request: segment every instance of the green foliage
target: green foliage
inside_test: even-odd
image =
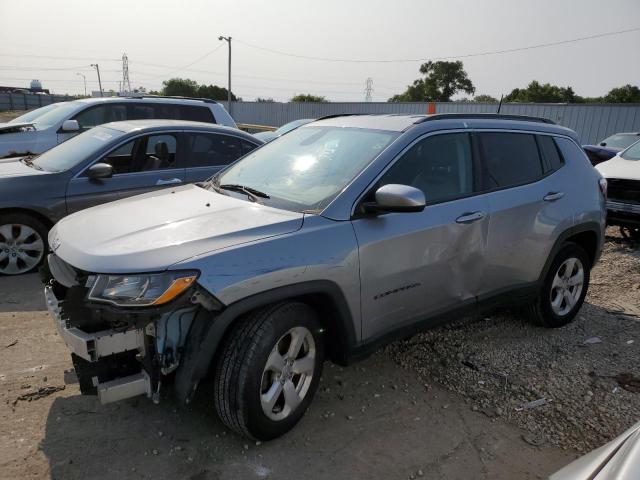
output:
[[[614,88],[607,93],[604,97],[604,101],[608,103],[640,103],[640,87],[628,84],[621,87]]]
[[[394,96],[389,99],[390,102],[413,102],[436,101],[445,102],[450,101],[452,96],[461,91],[470,94],[474,93],[475,89],[465,70],[461,61],[440,61],[434,62],[430,61],[421,65],[419,71],[426,77],[415,80],[412,85],[408,86],[405,92]]]
[[[500,101],[490,95],[485,94],[481,94],[479,95],[478,95],[473,98],[473,102],[480,103],[497,103]]]
[[[290,102],[322,103],[327,103],[327,99],[323,96],[318,96],[310,94],[298,94],[291,98]]]
[[[534,79],[525,89],[514,88],[509,94],[504,97],[504,102],[529,103],[573,103],[582,101],[581,97],[577,96],[571,87],[561,87],[553,85],[549,83],[541,84]]]
[[[212,85],[199,85],[196,81],[189,79],[173,78],[163,82],[163,87],[159,95],[170,96],[178,96],[200,98],[207,98],[215,100],[223,101],[227,100],[227,95],[228,89]],[[232,93],[232,101],[236,101],[240,100]]]
[[[274,99],[270,97],[268,98],[257,97],[255,100],[255,102],[262,103],[274,103],[275,101]]]

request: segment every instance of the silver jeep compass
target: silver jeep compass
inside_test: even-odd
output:
[[[591,267],[599,259],[604,233],[606,180],[591,166],[572,131],[538,118],[488,115],[351,115],[327,117],[308,124],[246,155],[204,183],[153,192],[85,210],[63,219],[50,231],[45,293],[52,317],[70,350],[82,393],[97,394],[102,404],[143,394],[158,402],[168,385],[182,402],[190,402],[200,381],[211,373],[215,384],[212,402],[224,424],[240,433],[260,440],[275,438],[292,428],[305,412],[317,388],[325,358],[345,366],[385,344],[441,322],[491,306],[521,306],[523,313],[542,326],[559,328],[574,319],[586,295]]]

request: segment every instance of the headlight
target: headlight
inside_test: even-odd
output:
[[[198,273],[193,271],[178,271],[155,274],[127,275],[98,275],[89,279],[90,290],[88,298],[95,301],[111,303],[120,306],[143,306],[162,305],[174,299],[195,283]]]

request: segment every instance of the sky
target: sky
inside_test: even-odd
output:
[[[134,0],[59,0],[30,0],[27,12],[24,1],[0,0],[0,84],[26,88],[31,79],[40,79],[44,87],[56,93],[82,94],[85,74],[88,90],[98,90],[96,71],[89,64],[99,63],[104,89],[117,89],[122,77],[122,54],[127,53],[132,87],[160,88],[163,80],[174,77],[191,78],[199,83],[227,85],[227,44],[218,40],[219,35],[232,36],[232,92],[248,101],[260,97],[286,101],[299,92],[321,95],[332,101],[365,101],[365,79],[373,78],[373,101],[385,101],[419,77],[420,59],[463,56],[550,43],[640,27],[640,0],[335,0],[226,0]],[[640,30],[627,33],[516,52],[460,58],[478,93],[497,97],[534,80],[572,87],[581,96],[600,96],[616,86],[640,83]],[[301,56],[350,61],[312,60]]]

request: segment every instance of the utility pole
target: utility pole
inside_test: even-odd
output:
[[[87,96],[86,81],[86,76],[83,74],[79,72],[75,75],[82,76],[84,83],[84,94],[85,98]]]
[[[99,65],[97,64],[91,64],[91,67],[93,67],[96,69],[98,78],[100,92],[100,96],[102,97],[104,96],[102,87],[101,82],[99,67]]]
[[[228,113],[232,116],[232,107],[231,86],[231,46],[232,36],[225,37],[223,36],[219,36],[219,41],[227,41],[228,45]]]
[[[373,83],[373,79],[370,77],[368,77],[365,82],[365,102],[371,102],[372,100]]]

